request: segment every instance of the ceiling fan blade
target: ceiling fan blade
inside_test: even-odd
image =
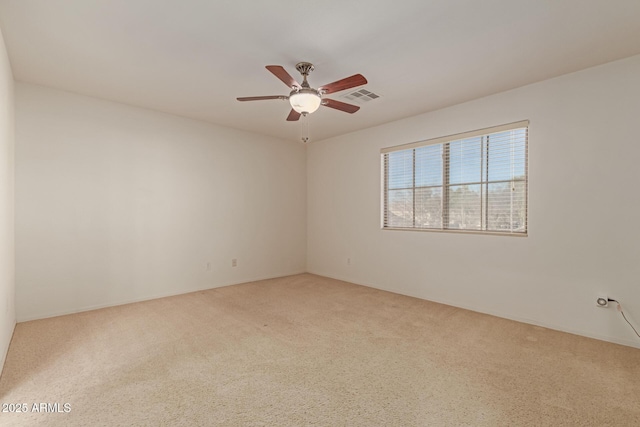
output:
[[[328,94],[340,91],[367,84],[366,78],[360,74],[358,74],[336,81],[320,87],[319,89],[323,94]]]
[[[301,115],[301,114],[292,109],[286,120],[289,121],[298,121]]]
[[[296,81],[282,66],[273,65],[269,65],[264,67],[273,74],[290,88],[292,89],[297,87],[301,87]]]
[[[352,114],[358,111],[361,107],[354,105],[338,101],[331,99],[322,99],[322,105],[342,111]]]
[[[265,96],[245,97],[240,97],[236,99],[239,101],[248,101],[265,100],[280,99],[285,100],[289,98],[286,96],[279,95],[275,95],[273,96]]]

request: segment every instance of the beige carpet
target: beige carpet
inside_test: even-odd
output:
[[[0,403],[27,403],[28,413],[0,413],[0,425],[71,426],[163,425],[170,426],[483,426],[640,425],[640,350],[598,341],[320,277],[308,274],[256,282],[26,323],[18,323],[0,382]],[[35,403],[58,403],[58,413],[31,412]],[[66,402],[71,412],[64,412]]]

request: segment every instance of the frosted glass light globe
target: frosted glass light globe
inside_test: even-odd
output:
[[[319,107],[321,103],[321,99],[318,93],[313,89],[306,89],[304,88],[290,95],[289,100],[292,107],[296,112],[303,114],[309,114],[315,112]]]

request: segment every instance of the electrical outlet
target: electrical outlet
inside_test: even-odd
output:
[[[598,296],[596,302],[597,306],[600,307],[608,307],[608,297],[604,296]]]
[[[232,267],[237,267],[237,259],[232,259],[231,262]]]

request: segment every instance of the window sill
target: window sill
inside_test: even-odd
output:
[[[510,232],[488,231],[467,230],[451,229],[440,230],[440,229],[412,228],[390,227],[381,227],[381,230],[398,231],[411,231],[424,232],[447,233],[463,234],[486,235],[500,236],[519,237],[528,237],[528,232]]]

